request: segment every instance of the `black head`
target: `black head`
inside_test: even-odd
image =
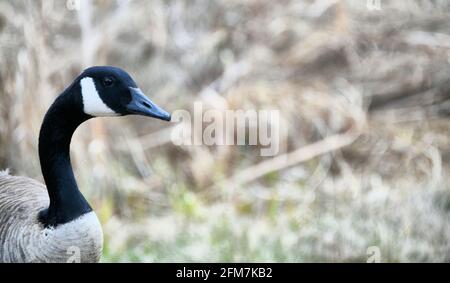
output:
[[[80,85],[83,102],[83,112],[93,117],[110,116],[118,116],[134,114],[152,117],[168,121],[172,118],[169,113],[159,107],[143,94],[129,74],[120,68],[108,66],[97,66],[86,69],[77,79]]]

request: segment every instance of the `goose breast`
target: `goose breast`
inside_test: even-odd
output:
[[[30,178],[12,176],[4,172],[0,172],[0,262],[99,262],[103,244],[103,238],[101,226],[94,212],[90,212],[70,222],[53,227],[45,228],[43,224],[38,221],[38,213],[49,206],[49,199],[47,191],[44,185]]]

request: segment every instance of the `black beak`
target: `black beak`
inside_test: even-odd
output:
[[[142,93],[142,91],[138,88],[129,87],[132,99],[130,103],[125,108],[132,114],[141,115],[155,118],[167,121],[171,121],[171,115],[167,112],[154,103]]]

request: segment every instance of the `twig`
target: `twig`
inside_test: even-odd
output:
[[[287,153],[259,163],[251,167],[247,168],[231,177],[224,182],[227,185],[231,184],[234,186],[246,184],[267,174],[272,172],[281,170],[294,165],[314,158],[321,155],[337,150],[353,143],[360,134],[361,133],[351,130],[343,134],[338,134],[327,137],[319,141],[297,149],[295,151]]]

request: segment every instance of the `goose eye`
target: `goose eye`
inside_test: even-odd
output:
[[[105,77],[103,80],[103,82],[104,86],[109,87],[113,85],[114,83],[114,79],[111,77]]]

